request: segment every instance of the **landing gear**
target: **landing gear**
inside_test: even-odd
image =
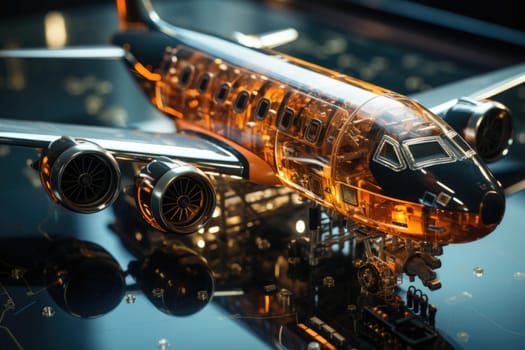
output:
[[[386,297],[393,296],[394,288],[401,283],[403,274],[408,275],[410,282],[414,281],[416,276],[421,280],[423,284],[431,290],[439,289],[441,284],[434,270],[441,266],[441,261],[435,256],[443,254],[441,245],[422,242],[417,242],[401,238],[374,230],[359,224],[346,225],[352,244],[357,247],[352,251],[356,252],[354,263],[358,269],[357,276],[361,287],[364,292],[380,295]],[[361,256],[357,255],[360,250]]]
[[[417,276],[426,287],[432,290],[439,289],[441,284],[434,270],[440,267],[442,262],[436,257],[442,254],[442,246],[435,243],[419,242],[397,237],[354,222],[349,222],[343,218],[331,217],[318,206],[314,205],[309,210],[309,230],[306,235],[292,242],[290,253],[295,261],[308,262],[309,267],[315,267],[326,257],[342,253],[342,246],[350,246],[346,253],[352,256],[353,263],[362,292],[379,296],[388,299],[393,298],[395,289],[402,282],[403,274],[407,275],[412,283]],[[304,243],[299,247],[298,242]]]
[[[389,295],[395,286],[396,284],[396,280],[391,270],[386,263],[378,259],[372,258],[357,269],[357,278],[363,291],[374,294],[384,294]]]
[[[362,288],[366,291],[372,293],[377,293],[382,290],[384,290],[386,286],[391,283],[388,283],[389,277],[385,277],[385,275],[391,275],[390,269],[379,261],[372,261],[365,264],[358,269],[357,274],[358,280]]]

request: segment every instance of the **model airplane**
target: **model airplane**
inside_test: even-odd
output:
[[[96,212],[111,205],[121,192],[119,162],[141,162],[145,165],[135,178],[135,196],[138,209],[147,222],[159,230],[187,234],[202,228],[215,210],[215,189],[207,173],[231,175],[270,185],[284,185],[346,219],[378,232],[413,241],[443,244],[476,240],[492,232],[504,216],[505,200],[502,188],[483,162],[496,160],[507,152],[511,141],[510,113],[502,104],[484,99],[524,81],[525,64],[418,95],[415,100],[363,81],[270,50],[266,42],[247,36],[237,36],[243,44],[175,26],[162,20],[148,0],[136,1],[117,1],[122,31],[113,38],[118,47],[98,50],[60,50],[49,52],[38,50],[3,51],[0,57],[74,57],[78,55],[119,58],[128,63],[151,102],[160,110],[174,119],[178,132],[174,134],[157,134],[131,130],[0,120],[0,143],[42,148],[37,166],[43,186],[53,200],[67,209],[84,213]]]

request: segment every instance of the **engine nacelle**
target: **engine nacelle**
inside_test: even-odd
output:
[[[492,162],[497,160],[508,153],[508,149],[512,142],[512,126],[510,112],[507,107],[498,102],[489,100],[479,101],[463,98],[447,111],[443,119],[457,131],[481,157],[486,162]]]
[[[211,218],[216,205],[216,195],[214,187],[209,178],[200,170],[189,164],[172,160],[168,158],[163,157],[149,163],[136,177],[135,183],[136,187],[136,199],[137,205],[144,219],[152,226],[162,231],[186,234],[195,232],[200,228]]]
[[[40,178],[43,186],[52,200],[69,210],[82,213],[91,213],[99,211],[112,204],[120,194],[120,170],[117,162],[111,154],[94,143],[83,140],[77,140],[67,137],[63,137],[51,143],[47,149],[43,151],[39,164]]]

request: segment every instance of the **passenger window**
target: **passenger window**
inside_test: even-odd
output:
[[[257,120],[264,120],[266,117],[269,111],[270,107],[270,100],[266,98],[262,98],[259,102],[257,106],[255,115]]]
[[[404,161],[401,155],[399,144],[396,140],[388,136],[384,136],[380,142],[373,157],[373,160],[395,171],[400,171],[406,168]]]
[[[182,71],[179,80],[179,85],[182,87],[186,87],[189,83],[192,77],[194,71],[194,67],[191,65],[187,65]]]
[[[208,89],[211,78],[211,75],[208,73],[204,73],[200,79],[198,86],[198,91],[201,93],[205,93],[207,90]]]
[[[215,97],[216,102],[220,103],[224,102],[227,98],[230,90],[230,86],[228,83],[224,83],[220,85],[216,92]]]
[[[292,125],[295,114],[294,110],[288,107],[287,106],[282,114],[280,121],[280,128],[283,130],[288,130]]]
[[[322,126],[323,126],[321,121],[316,119],[312,119],[309,124],[306,130],[305,135],[305,139],[310,142],[312,143],[316,143],[319,139],[322,130]]]
[[[244,90],[239,93],[234,103],[233,108],[235,112],[240,113],[244,111],[248,105],[249,95],[248,91]]]

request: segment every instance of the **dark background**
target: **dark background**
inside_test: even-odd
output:
[[[525,30],[525,18],[523,11],[519,11],[518,1],[507,0],[503,0],[495,2],[481,1],[464,1],[422,0],[409,0],[412,2],[441,9],[490,22],[495,23],[514,28]],[[74,1],[62,0],[48,0],[44,1],[5,1],[0,4],[0,17],[26,15],[32,13],[61,9],[113,2],[109,0],[78,0]],[[352,2],[351,0],[331,0],[327,1],[321,1],[325,4],[331,3],[338,4],[342,4]]]

